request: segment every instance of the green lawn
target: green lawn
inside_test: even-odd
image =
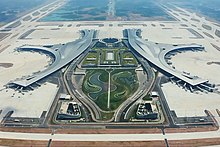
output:
[[[143,99],[144,100],[149,101],[153,100],[152,99],[149,94],[148,94],[144,96]]]
[[[101,75],[99,77],[100,80],[104,82],[107,82],[108,80],[108,72],[107,72],[104,70],[94,69],[94,70],[92,69],[88,69],[90,70],[86,70],[86,75],[83,80],[83,85],[82,89],[84,93],[88,95],[88,94],[92,92],[96,92],[99,91],[101,86],[99,85],[94,84],[96,83],[91,83],[90,78],[96,73],[100,73]]]
[[[114,70],[111,74],[112,74],[111,79],[113,84],[117,86],[117,88],[116,90],[111,92],[111,103],[110,107],[112,110],[116,109],[128,98],[137,90],[139,85],[137,80],[137,76],[136,75],[135,70],[122,70],[116,69],[118,70]]]
[[[97,66],[98,65],[99,55],[99,51],[95,52],[89,52],[85,58],[82,63],[82,66],[90,65]]]
[[[136,59],[132,53],[127,51],[125,51],[121,53],[121,57],[122,63],[120,63],[124,66],[130,65],[137,66],[138,64],[137,60]]]
[[[101,81],[106,82],[108,82],[109,78],[108,79],[109,75],[108,72],[104,70],[95,70],[100,73],[101,73],[100,77],[99,77]]]
[[[101,119],[104,120],[109,120],[113,117],[114,113],[115,112],[111,112],[107,113],[101,112]]]
[[[107,111],[111,111],[116,109],[129,97],[136,91],[139,85],[137,80],[137,76],[136,75],[135,70],[126,70],[116,69],[111,72],[111,87],[117,87],[111,89],[110,100],[110,106],[109,110],[107,107],[108,97],[108,81],[109,81],[108,77],[108,73],[106,70],[102,69],[93,69],[95,70],[90,69],[92,70],[87,70],[82,89],[84,93],[88,96],[96,96],[95,98],[93,97],[92,100],[103,110]],[[99,80],[105,83],[101,85],[97,85],[89,80],[93,75],[98,73],[99,75],[100,73]],[[98,94],[92,95],[90,94],[93,92],[99,92]],[[101,90],[100,92],[100,87],[102,87]]]

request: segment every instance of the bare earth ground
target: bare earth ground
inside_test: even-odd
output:
[[[0,41],[6,38],[12,34],[10,33],[0,33]],[[1,24],[0,23],[0,25],[1,25]]]
[[[161,130],[159,129],[154,128],[150,129],[73,129],[67,128],[69,129],[56,129],[54,133],[57,134],[148,134],[161,133]],[[34,128],[10,128],[2,127],[1,129],[0,127],[0,131],[11,132],[15,132],[32,133],[52,133],[52,129]]]
[[[129,147],[133,146],[144,147],[162,147],[166,146],[165,142],[163,141],[120,141],[116,142],[112,141],[113,142],[93,141],[83,141],[85,142],[79,141],[52,141],[50,145],[52,147],[69,147],[67,146],[76,147],[83,147],[87,146],[92,147],[104,147],[102,146],[109,147],[125,147],[123,146]],[[220,144],[220,138],[212,138],[210,139],[201,139],[181,140],[168,140],[169,146],[172,147],[185,147],[194,146],[192,147],[199,146],[218,145]],[[25,140],[20,140],[14,139],[16,140],[4,139],[0,139],[0,145],[4,146],[19,147],[29,147],[31,146],[44,147],[48,145],[48,141]]]
[[[207,62],[207,65],[215,64],[220,65],[220,62],[215,62],[211,61],[213,62]]]
[[[56,130],[55,134],[74,134],[72,133],[77,134],[83,134],[81,133],[86,134],[150,134],[161,133],[161,131],[162,130],[154,128],[156,129],[90,129],[84,130],[80,129],[70,130],[72,129],[68,130],[63,129],[61,130]]]
[[[1,126],[0,131],[7,132],[16,132],[31,133],[51,133],[52,131],[52,130],[48,128],[49,129],[37,128],[12,128],[2,127]]]
[[[8,68],[13,66],[13,64],[11,63],[0,63],[0,67]]]
[[[65,141],[52,141],[50,145],[50,147],[70,147],[87,147],[85,146],[94,147],[125,147],[123,146],[129,147],[133,146],[144,147],[164,147],[165,145],[164,141],[134,141],[132,142],[128,141],[110,142],[101,142],[95,141],[93,142],[89,141],[84,142],[80,141],[75,142],[69,141],[63,142]],[[45,147],[48,145],[48,141],[44,141],[26,140],[17,140],[1,139],[0,141],[0,145],[15,147],[27,147],[34,146],[41,147]]]
[[[216,45],[212,43],[211,44],[212,46],[219,51],[220,51],[220,47],[219,47]]]
[[[136,146],[141,147],[162,147],[166,146],[165,142],[163,141],[127,141],[111,142],[100,142],[96,141],[92,142],[88,141],[89,142],[68,142],[56,141],[52,141],[51,146],[52,147],[58,147],[62,146],[69,147],[67,146],[76,147],[83,147],[87,146],[92,147],[132,147]]]
[[[218,127],[212,126],[214,127],[209,127],[205,126],[205,127],[189,128],[167,128],[164,130],[166,134],[167,133],[180,133],[195,132],[203,132],[210,131],[214,131],[218,130]]]
[[[48,145],[48,141],[44,141],[28,140],[20,140],[14,139],[16,140],[6,139],[0,139],[0,145],[3,146],[18,147],[28,147],[32,146],[41,147],[46,147]]]
[[[209,139],[199,139],[183,140],[171,140],[169,141],[168,139],[169,145],[171,147],[187,147],[191,146],[189,147],[203,146],[218,145],[220,145],[220,138],[211,138]]]
[[[161,133],[161,129],[154,128],[148,129],[69,129],[71,128],[65,129],[56,129],[54,133],[57,134],[152,134]],[[218,128],[213,126],[214,127],[209,127],[205,126],[207,127],[188,128],[166,128],[164,131],[167,133],[178,133],[195,132],[200,132],[213,131],[218,130]],[[48,128],[10,128],[2,127],[1,126],[0,131],[7,132],[15,132],[32,133],[52,133],[52,129]]]
[[[7,48],[11,46],[9,45],[6,46],[2,48],[0,48],[0,53],[7,49]]]

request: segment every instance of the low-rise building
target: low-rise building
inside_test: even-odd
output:
[[[159,100],[159,96],[158,92],[154,91],[152,91],[151,94],[152,101],[155,102]]]
[[[57,116],[57,120],[69,120],[80,119],[81,117],[81,111],[79,106],[78,103],[74,102],[62,102],[61,105],[60,109]]]
[[[147,119],[154,120],[158,118],[158,112],[155,104],[154,106],[152,103],[146,102],[142,102],[144,103],[140,103],[138,106],[138,108],[136,114],[136,118],[139,119]]]
[[[71,96],[63,93],[61,93],[59,99],[62,100],[70,100],[71,98]]]

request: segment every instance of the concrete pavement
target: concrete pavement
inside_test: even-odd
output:
[[[200,132],[180,133],[166,133],[164,136],[161,132],[161,134],[53,134],[55,135],[40,133],[26,133],[6,132],[0,132],[0,138],[7,139],[12,139],[33,140],[47,140],[51,139],[55,141],[149,141],[164,140],[165,138],[169,140],[180,140],[195,139],[216,138],[220,138],[220,131],[218,130],[216,131],[204,132]]]

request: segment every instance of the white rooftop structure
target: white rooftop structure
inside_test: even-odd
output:
[[[128,37],[128,41],[132,48],[144,58],[147,60],[162,71],[172,76],[177,78],[181,81],[183,81],[191,86],[196,86],[200,84],[206,83],[209,81],[200,78],[196,76],[192,76],[187,74],[183,72],[178,71],[167,64],[166,59],[165,61],[165,56],[171,54],[177,54],[174,52],[178,51],[195,50],[205,50],[203,49],[205,48],[200,45],[193,44],[189,45],[178,45],[160,44],[148,41],[145,40],[140,38],[137,34],[138,34],[139,29],[126,29],[127,37]]]
[[[71,96],[63,93],[61,93],[59,98],[62,99],[68,100],[71,99]]]
[[[106,60],[114,60],[114,53],[112,52],[107,52],[106,55]]]
[[[27,87],[36,82],[55,72],[65,66],[69,63],[75,59],[81,54],[89,47],[93,40],[94,35],[96,31],[94,30],[83,30],[83,38],[75,41],[64,44],[54,45],[53,48],[42,47],[36,46],[24,46],[19,48],[19,50],[23,51],[34,51],[43,52],[50,55],[54,58],[54,61],[51,66],[50,66],[45,70],[35,74],[29,77],[25,77],[27,78],[17,80],[10,83],[8,84],[13,84],[24,87]]]
[[[152,97],[158,97],[159,96],[158,92],[154,91],[152,91],[151,94]]]

